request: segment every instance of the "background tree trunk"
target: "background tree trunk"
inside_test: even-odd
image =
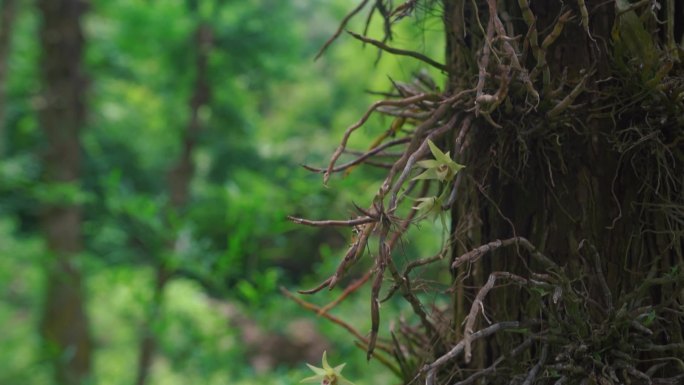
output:
[[[195,68],[196,74],[192,97],[189,102],[189,107],[191,116],[184,133],[182,142],[181,153],[176,163],[169,172],[167,176],[171,215],[179,215],[185,208],[189,200],[191,183],[194,173],[194,168],[192,157],[203,124],[201,114],[201,109],[209,104],[210,96],[210,87],[208,77],[208,60],[213,38],[210,26],[205,23],[199,23],[194,35],[196,54]],[[139,349],[138,370],[136,380],[136,385],[142,385],[146,383],[153,360],[157,344],[156,338],[152,326],[158,322],[163,302],[165,288],[174,273],[167,265],[165,261],[160,257],[155,268],[155,284],[153,297],[146,323],[143,327],[143,335]],[[181,241],[178,237],[170,242],[170,253],[178,252],[178,245]]]
[[[7,139],[6,137],[7,133],[5,121],[6,99],[6,80],[9,54],[12,38],[14,21],[16,17],[16,0],[3,0],[0,4],[0,160],[5,152]]]
[[[41,73],[43,82],[42,102],[39,112],[39,118],[45,137],[45,148],[43,156],[44,188],[49,189],[57,185],[78,184],[81,164],[79,133],[85,122],[85,95],[87,83],[82,67],[84,40],[79,20],[86,4],[79,0],[40,0],[38,4],[42,17],[40,36],[42,51]],[[47,269],[47,278],[41,329],[47,351],[53,363],[55,384],[63,385],[80,384],[90,375],[92,345],[85,305],[85,295],[78,265],[75,260],[82,249],[81,228],[82,224],[81,211],[77,203],[61,198],[43,204],[42,226],[51,256]]]

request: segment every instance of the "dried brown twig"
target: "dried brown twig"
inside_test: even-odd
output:
[[[431,99],[435,99],[436,95],[422,93],[417,95],[398,100],[382,100],[375,103],[369,107],[369,108],[359,121],[347,128],[338,147],[331,157],[328,168],[324,174],[324,184],[327,184],[336,162],[346,148],[347,143],[352,133],[366,122],[374,110],[381,106],[407,106]]]
[[[376,222],[377,220],[376,218],[368,217],[359,217],[355,219],[345,220],[309,220],[301,218],[291,216],[287,216],[287,218],[294,223],[299,224],[316,227],[344,226],[356,226]]]
[[[453,348],[430,364],[422,368],[420,374],[426,374],[426,385],[434,385],[436,375],[438,369],[449,361],[459,356],[465,350],[465,342],[461,339]],[[516,321],[507,321],[494,324],[478,331],[471,335],[471,341],[490,336],[491,335],[503,330],[518,328],[524,325],[520,322]]]
[[[463,340],[465,352],[465,362],[469,363],[472,357],[471,346],[473,338],[474,327],[478,312],[485,313],[484,304],[484,300],[489,291],[493,288],[497,278],[507,278],[519,284],[526,284],[528,280],[519,276],[506,272],[495,272],[490,274],[486,283],[481,287],[473,301],[470,311],[466,318],[466,324],[464,330],[464,335]]]
[[[366,162],[370,158],[377,155],[380,156],[385,149],[402,144],[408,143],[411,139],[407,137],[394,140],[387,142],[364,153],[360,154],[360,156],[349,162],[342,165],[336,167],[331,170],[332,173],[343,171],[360,164]],[[310,171],[321,173],[326,172],[328,169],[321,169],[305,165],[303,165],[304,168]]]
[[[475,261],[480,257],[486,253],[504,247],[515,245],[521,246],[530,252],[531,256],[548,268],[558,269],[557,264],[540,252],[526,239],[522,237],[515,237],[504,240],[496,240],[474,249],[456,258],[452,263],[452,270],[467,262],[471,263]]]
[[[352,293],[364,285],[371,277],[371,271],[367,271],[362,277],[356,280],[349,285],[338,298],[321,308],[319,312],[319,315],[326,313],[333,308],[343,301]]]
[[[362,0],[362,2],[355,8],[344,17],[335,33],[327,40],[316,55],[314,60],[317,60],[325,51],[339,36],[345,28],[348,22],[359,12],[366,6],[369,0]]]
[[[432,66],[442,71],[447,72],[447,67],[444,65],[435,61],[427,56],[415,51],[400,49],[391,47],[380,41],[370,38],[364,36],[351,31],[347,31],[350,35],[359,40],[363,42],[371,44],[381,49],[382,50],[396,55],[412,57]]]
[[[369,343],[368,339],[361,334],[352,326],[340,319],[325,312],[321,312],[321,308],[316,305],[303,300],[299,298],[282,286],[280,290],[282,294],[294,301],[303,308],[313,312],[327,319],[349,331],[353,335],[360,341],[367,345]],[[391,353],[392,349],[389,345],[382,343],[377,343],[377,348],[386,352]]]

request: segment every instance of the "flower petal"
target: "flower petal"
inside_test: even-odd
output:
[[[326,374],[327,373],[325,369],[316,367],[312,365],[307,363],[306,365],[317,375],[321,376]]]
[[[335,373],[336,373],[339,377],[341,372],[346,365],[346,363],[343,363],[337,366],[333,369]]]
[[[448,166],[454,173],[456,173],[465,167],[465,166],[456,162],[452,161],[451,161]]]
[[[353,383],[340,375],[337,379],[338,379],[338,385],[354,385]]]
[[[439,165],[440,163],[437,161],[433,159],[426,159],[428,160],[423,160],[416,162],[417,166],[418,164],[419,166],[427,169],[435,167]]]
[[[322,358],[322,363],[324,371],[325,369],[325,373],[326,373],[332,370],[332,368],[329,364],[327,360],[327,351],[324,351]]]
[[[300,383],[320,383],[321,379],[322,381],[322,376],[316,375],[317,376],[313,376],[305,378],[301,380],[300,379]]]
[[[413,180],[432,179],[438,179],[436,172],[434,168],[429,168],[422,173],[411,179]]]
[[[438,162],[442,163],[446,163],[452,160],[451,159],[451,158],[439,149],[432,141],[428,139],[428,144],[431,151],[434,157]]]

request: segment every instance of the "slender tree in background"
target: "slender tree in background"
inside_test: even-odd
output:
[[[6,142],[7,142],[5,125],[6,97],[6,78],[8,61],[13,29],[14,21],[16,17],[16,0],[3,0],[0,4],[0,158],[5,152]]]
[[[302,293],[311,294],[336,285],[368,247],[371,236],[378,237],[378,246],[370,251],[375,264],[366,276],[371,285],[371,333],[368,339],[357,333],[362,346],[401,375],[406,383],[419,380],[427,384],[511,383],[680,383],[684,377],[684,364],[678,359],[684,351],[684,144],[684,68],[681,61],[684,7],[676,1],[647,1],[409,0],[402,3],[363,0],[341,25],[365,7],[385,25],[383,39],[349,32],[354,37],[387,53],[412,57],[444,73],[446,81],[442,88],[421,72],[409,83],[394,82],[389,98],[374,104],[359,122],[349,127],[323,174],[326,183],[333,175],[393,149],[396,156],[370,205],[351,220],[319,221],[290,218],[295,222],[316,226],[350,226],[355,236],[338,269],[318,287]],[[392,47],[392,28],[416,14],[440,13],[447,38],[444,64],[421,53]],[[450,234],[440,253],[400,266],[401,249],[395,246],[411,224],[433,217],[445,219],[450,212]],[[349,137],[374,113],[392,117],[388,131],[365,152],[342,164]],[[380,338],[380,301],[400,294],[412,308],[418,323],[400,322],[389,341]],[[428,285],[438,277],[416,272],[436,263],[453,276],[447,288]],[[415,286],[450,301],[450,306],[426,305]],[[394,356],[398,366],[389,363],[388,355]]]
[[[42,53],[41,73],[43,85],[39,116],[45,142],[42,161],[44,188],[60,190],[78,185],[81,163],[81,147],[79,141],[79,133],[85,122],[86,114],[85,95],[87,83],[82,64],[84,40],[80,23],[86,4],[79,0],[40,0],[38,5],[42,18],[40,30]],[[41,330],[47,353],[54,366],[54,382],[61,385],[79,384],[88,377],[91,367],[92,344],[85,306],[85,295],[78,265],[75,260],[82,250],[82,215],[78,204],[65,196],[59,196],[42,205],[42,228],[51,257],[48,262]]]
[[[192,158],[202,128],[205,124],[201,112],[210,103],[210,87],[208,79],[208,59],[212,46],[213,34],[210,25],[205,22],[198,22],[193,37],[195,61],[195,77],[192,94],[189,103],[190,118],[183,133],[180,154],[167,176],[167,182],[170,201],[168,216],[172,218],[181,218],[189,201],[190,193],[190,188],[194,173],[194,166]],[[145,385],[155,355],[157,342],[154,334],[153,325],[159,320],[165,288],[175,272],[170,262],[166,260],[164,255],[159,255],[155,268],[155,283],[153,296],[146,323],[143,327],[143,336],[140,344],[136,385]],[[183,242],[181,233],[182,229],[176,229],[176,237],[170,241],[168,250],[164,251],[160,254],[171,254],[179,252]],[[191,13],[197,15],[196,3],[192,1]]]

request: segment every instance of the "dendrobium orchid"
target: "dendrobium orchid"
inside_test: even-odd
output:
[[[319,383],[322,385],[355,385],[340,374],[346,363],[344,363],[333,368],[327,363],[327,354],[324,350],[322,358],[322,368],[321,368],[308,364],[307,365],[315,374],[314,376],[308,377],[300,381],[302,383]]]
[[[426,159],[417,162],[417,165],[425,169],[424,172],[413,178],[413,180],[436,180],[444,184],[452,182],[457,174],[464,166],[452,160],[449,152],[444,153],[428,138],[427,143],[434,159]],[[439,196],[423,197],[414,200],[419,203],[413,208],[421,213],[417,219],[420,220],[428,216],[440,217],[445,229],[446,224],[443,206],[451,192],[451,188],[444,188]]]
[[[450,182],[459,171],[466,166],[457,163],[452,160],[449,152],[445,153],[440,150],[433,142],[428,139],[428,145],[434,159],[428,159],[417,162],[418,165],[426,170],[423,173],[413,178],[414,180],[427,179],[433,179],[438,180],[441,182]]]

